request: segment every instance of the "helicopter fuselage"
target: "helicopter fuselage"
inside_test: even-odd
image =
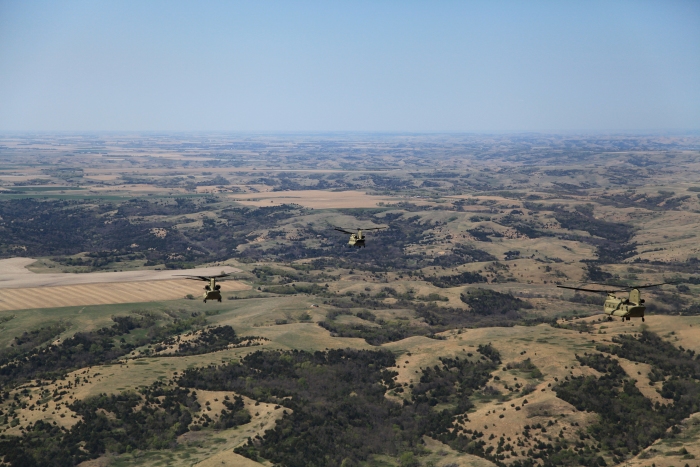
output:
[[[613,287],[619,287],[623,290],[602,290],[580,287],[574,287],[559,285],[557,287],[571,290],[598,293],[606,293],[607,297],[603,304],[604,308],[604,312],[608,315],[608,319],[612,320],[612,316],[621,317],[623,321],[633,318],[640,318],[644,323],[646,306],[644,305],[645,300],[641,298],[641,294],[640,289],[669,284],[677,284],[677,282],[664,282],[664,283],[641,285],[632,286],[615,284],[608,284],[590,283],[596,285],[603,285]],[[628,297],[619,297],[614,293],[628,291]]]
[[[220,302],[222,301],[222,297],[220,291],[221,286],[216,283],[215,279],[211,279],[209,285],[204,286],[204,290],[203,299],[205,303],[208,300],[216,300]]]
[[[640,318],[644,319],[644,315],[646,307],[642,304],[643,301],[636,302],[627,298],[620,298],[612,294],[608,294],[604,304],[604,311],[607,315],[619,317],[629,320],[631,318]]]
[[[351,234],[348,244],[351,247],[356,247],[360,248],[365,246],[365,239],[364,235],[360,234]]]
[[[347,242],[348,247],[355,247],[360,248],[365,247],[365,236],[362,231],[369,230],[379,230],[387,227],[373,227],[365,229],[356,229],[356,233],[344,228],[335,227],[334,230],[350,235],[348,243]]]

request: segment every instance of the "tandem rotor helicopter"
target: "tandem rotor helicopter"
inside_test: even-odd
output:
[[[185,277],[192,280],[200,280],[210,283],[204,286],[203,300],[205,303],[209,300],[216,300],[221,303],[222,299],[221,292],[220,293],[221,286],[216,283],[217,279],[222,279],[230,275],[226,273],[212,276],[201,276],[179,275]]]
[[[615,289],[600,290],[565,286],[558,285],[557,287],[571,290],[598,293],[606,293],[607,297],[604,303],[604,311],[608,316],[608,320],[612,322],[613,316],[621,317],[622,321],[629,321],[632,317],[639,318],[644,322],[645,300],[641,298],[641,293],[639,289],[654,287],[667,284],[676,284],[676,282],[666,282],[664,283],[652,284],[637,286],[630,286],[618,284],[588,283],[592,285],[601,285],[609,287],[614,287]],[[615,293],[628,292],[628,298],[617,297]]]
[[[336,227],[333,229],[350,235],[348,243],[348,247],[355,247],[360,248],[365,247],[365,236],[362,231],[375,230],[379,230],[388,228],[386,227],[376,227],[363,229],[357,228],[357,233],[341,228]]]

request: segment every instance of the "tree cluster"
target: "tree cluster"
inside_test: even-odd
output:
[[[487,382],[501,359],[496,349],[489,345],[478,348],[482,356],[478,359],[442,359],[442,366],[424,370],[415,396],[399,405],[384,396],[387,390],[402,392],[403,387],[394,381],[397,373],[390,369],[396,364],[395,357],[389,351],[335,350],[311,353],[302,351],[280,352],[256,352],[248,355],[239,363],[186,370],[177,383],[187,388],[233,391],[270,403],[275,403],[293,410],[262,436],[250,439],[246,445],[236,449],[238,453],[255,460],[265,459],[276,464],[294,467],[355,465],[379,454],[396,455],[410,451],[420,452],[421,438],[425,435],[434,436],[448,443],[458,442],[466,445],[484,435],[476,432],[458,433],[453,422],[454,417],[471,406],[468,397]],[[457,404],[455,408],[436,411],[434,399],[452,401]],[[472,451],[477,452],[482,442],[470,445]]]
[[[172,346],[175,351],[171,354],[164,354],[174,356],[197,355],[219,351],[241,344],[252,345],[259,345],[255,342],[265,338],[246,336],[238,336],[233,328],[227,325],[204,328],[190,339],[181,339],[180,336],[169,338],[154,346],[154,351],[159,352],[166,349],[166,347]],[[184,336],[188,337],[191,333]]]
[[[194,391],[179,387],[170,387],[158,382],[137,392],[126,392],[111,395],[103,394],[72,403],[69,407],[81,419],[69,430],[40,420],[28,426],[24,435],[20,437],[0,436],[0,455],[5,463],[13,467],[36,465],[63,467],[73,466],[87,460],[96,458],[108,452],[118,454],[139,450],[169,449],[176,446],[178,436],[190,430],[198,430],[210,426],[215,429],[231,428],[249,422],[251,418],[244,406],[242,398],[238,396],[224,400],[225,409],[215,422],[207,414],[199,414],[201,408]]]
[[[471,312],[475,314],[484,316],[493,315],[510,315],[515,314],[522,309],[531,309],[532,305],[526,301],[516,297],[509,293],[503,293],[487,289],[469,289],[460,295],[461,301],[469,305]]]
[[[621,462],[627,457],[638,453],[658,439],[667,436],[667,430],[691,414],[700,410],[700,362],[693,352],[676,348],[652,333],[645,331],[636,337],[628,336],[619,336],[613,339],[616,345],[598,346],[599,350],[631,360],[651,364],[655,380],[664,380],[660,394],[674,402],[667,404],[653,403],[642,394],[615,359],[603,354],[577,356],[580,363],[591,367],[602,373],[602,377],[586,376],[572,378],[554,387],[558,397],[572,404],[578,409],[598,413],[599,419],[581,436],[593,438],[599,445],[599,451],[611,452],[614,462]],[[592,465],[596,462],[594,454],[579,457],[579,462],[584,465]]]

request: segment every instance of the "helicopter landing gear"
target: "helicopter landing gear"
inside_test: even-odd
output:
[[[219,297],[218,302],[222,302],[222,299],[220,298]]]
[[[645,318],[643,317],[641,319],[643,323],[645,320]]]
[[[205,299],[202,301],[205,303],[208,301]]]
[[[609,322],[613,321],[613,318],[610,316],[608,316],[608,320]]]

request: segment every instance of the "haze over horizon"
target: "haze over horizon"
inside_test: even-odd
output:
[[[700,129],[700,1],[488,2],[254,2],[43,2],[0,1],[0,131],[211,131],[248,132],[484,132],[659,131]]]

